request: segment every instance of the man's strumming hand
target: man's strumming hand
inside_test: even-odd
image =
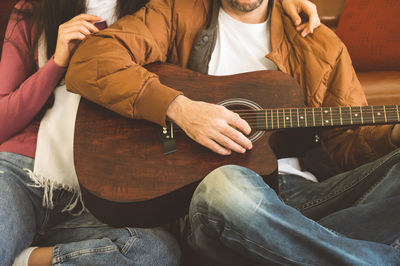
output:
[[[239,115],[222,106],[199,101],[194,101],[182,95],[180,95],[171,103],[167,111],[167,116],[179,126],[191,138],[202,145],[221,155],[230,155],[232,150],[241,154],[252,148],[252,142],[245,136],[251,132],[251,128],[246,121],[242,119]]]

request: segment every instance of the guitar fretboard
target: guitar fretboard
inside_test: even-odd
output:
[[[276,109],[268,109],[261,111],[256,111],[256,124],[257,129],[271,130],[278,129],[296,128],[317,127],[342,126],[357,125],[368,125],[381,124],[400,123],[400,109],[399,105],[386,105],[384,106],[373,106],[351,107],[332,107],[310,108],[298,108]]]

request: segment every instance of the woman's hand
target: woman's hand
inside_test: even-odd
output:
[[[69,63],[72,54],[75,49],[82,39],[91,34],[99,31],[94,24],[96,22],[101,20],[101,18],[97,16],[88,14],[80,14],[63,24],[59,26],[57,42],[54,57],[54,61],[58,66],[63,67],[67,67]]]
[[[292,19],[296,27],[297,31],[301,31],[301,35],[304,37],[308,35],[309,33],[313,33],[314,29],[320,26],[320,20],[318,16],[316,5],[311,2],[307,0],[283,0],[282,5],[284,10]],[[309,18],[308,22],[302,24],[302,20],[299,14],[302,12],[304,12]]]

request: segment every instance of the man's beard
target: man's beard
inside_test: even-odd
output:
[[[237,10],[241,11],[242,12],[250,12],[254,10],[260,6],[264,0],[259,0],[256,2],[249,4],[240,4],[238,0],[230,0],[230,2],[231,6]]]

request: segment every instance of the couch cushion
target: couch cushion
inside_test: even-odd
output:
[[[379,105],[400,104],[400,71],[379,71],[377,72],[358,72],[357,75],[365,91],[369,105]]]
[[[338,24],[342,11],[345,1],[346,0],[311,0],[316,4],[318,11],[318,13],[322,23],[326,25],[332,29],[335,30]]]
[[[400,70],[400,1],[396,0],[353,0],[346,1],[338,27],[336,32],[346,45],[352,58],[354,67],[358,71],[393,70]]]

